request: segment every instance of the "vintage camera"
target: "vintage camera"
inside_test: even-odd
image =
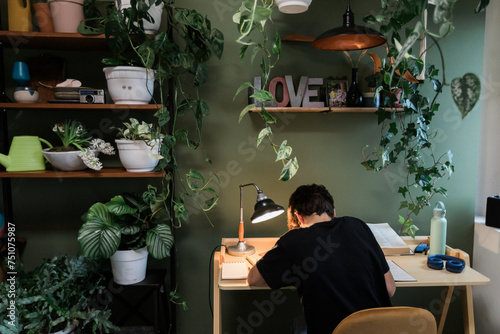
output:
[[[81,90],[79,91],[80,95],[80,103],[89,104],[104,104],[105,102],[104,90],[100,90],[99,89],[95,90]]]

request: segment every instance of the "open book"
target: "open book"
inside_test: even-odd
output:
[[[412,251],[408,245],[404,241],[391,227],[388,223],[380,223],[376,224],[367,224],[371,230],[383,251],[384,255],[391,255],[412,254]]]

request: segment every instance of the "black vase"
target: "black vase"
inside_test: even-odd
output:
[[[346,97],[346,103],[347,107],[361,107],[362,105],[362,95],[361,91],[359,87],[358,78],[358,69],[356,68],[352,68],[352,81]]]

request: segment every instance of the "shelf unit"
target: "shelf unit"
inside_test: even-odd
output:
[[[154,104],[142,105],[116,104],[90,104],[68,103],[0,103],[0,109],[7,109],[5,110],[14,109],[66,109],[89,110],[120,110],[124,109],[129,110],[135,110],[154,111],[159,109],[159,105]]]
[[[351,107],[340,107],[332,108],[324,107],[320,108],[298,107],[265,107],[266,112],[291,112],[314,113],[373,113],[379,109],[375,107],[363,107],[359,108]],[[254,112],[260,112],[262,108],[252,108],[251,111]],[[401,107],[396,109],[392,109],[388,111],[394,111],[398,112],[403,110]]]
[[[82,50],[88,49],[97,50],[106,50],[107,47],[105,35],[82,35],[78,33],[53,33],[31,32],[21,32],[0,30],[0,41],[15,48],[51,49]]]
[[[66,50],[76,51],[81,50],[91,50],[96,51],[108,49],[105,35],[83,35],[76,33],[49,33],[4,31],[0,21],[0,63],[4,68],[3,76],[9,75],[4,66],[4,47],[7,46],[14,49]],[[101,110],[115,111],[120,110],[142,111],[152,113],[160,108],[158,104],[139,105],[99,104],[57,103],[11,103],[5,93],[6,89],[4,77],[0,77],[0,153],[8,154],[9,147],[8,122],[7,111],[12,110],[29,111],[42,110],[46,111],[57,110],[64,110],[82,112],[89,112]],[[50,170],[27,172],[12,172],[0,171],[0,180],[2,188],[5,221],[14,222],[13,213],[11,180],[17,178],[44,179],[53,179],[68,178],[72,179],[133,178],[159,178],[163,177],[163,172],[143,172],[139,173],[127,172],[124,168],[116,167],[110,167],[99,171],[89,170],[69,172]],[[176,253],[174,247],[171,251],[170,262],[170,285],[176,286]],[[176,333],[176,312],[174,307],[171,311],[169,327]],[[167,101],[168,110],[173,110],[173,101]],[[173,97],[173,84],[169,84],[169,95]]]
[[[128,172],[123,168],[114,167],[116,168],[104,168],[98,171],[94,170],[72,171],[73,172],[51,170],[20,172],[14,172],[0,171],[0,178],[128,178],[132,177],[137,178],[142,178],[161,177],[163,176],[162,172],[142,172],[140,173]]]

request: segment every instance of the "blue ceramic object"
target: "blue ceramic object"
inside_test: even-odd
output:
[[[30,75],[29,70],[27,64],[23,62],[18,61],[14,63],[12,71],[12,77],[15,82],[21,86],[24,86],[28,84],[30,80]]]

